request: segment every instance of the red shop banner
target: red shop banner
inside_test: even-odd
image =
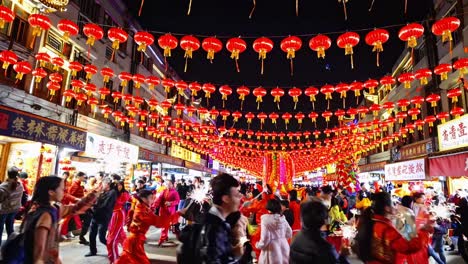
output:
[[[468,176],[468,152],[457,154],[431,158],[429,160],[429,166],[430,176],[433,177],[443,176],[456,177]]]

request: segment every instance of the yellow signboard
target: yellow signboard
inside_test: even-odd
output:
[[[171,151],[171,156],[179,158],[184,160],[193,162],[199,164],[201,161],[201,155],[196,153],[179,146],[175,144],[172,144]]]

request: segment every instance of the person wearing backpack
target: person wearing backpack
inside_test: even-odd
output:
[[[173,214],[171,216],[165,217],[155,215],[150,206],[155,201],[155,196],[151,190],[140,190],[136,198],[138,200],[133,212],[130,226],[128,228],[129,233],[123,244],[123,254],[113,263],[118,264],[151,264],[145,252],[144,246],[146,239],[146,234],[151,226],[155,226],[159,228],[168,227],[172,223],[177,221],[181,214],[180,211]]]
[[[5,244],[2,250],[3,263],[49,263],[60,264],[59,251],[59,232],[58,221],[63,217],[75,214],[80,214],[87,210],[95,201],[97,196],[95,192],[90,193],[74,205],[58,205],[64,196],[64,182],[62,178],[55,176],[41,177],[37,182],[32,199],[31,206],[20,229],[20,233],[15,233],[11,237]]]
[[[212,198],[213,204],[206,215],[203,223],[199,223],[186,226],[180,236],[181,245],[178,250],[178,255],[177,257],[178,263],[185,264],[210,263],[237,264],[238,262],[234,254],[244,244],[240,243],[233,247],[230,239],[232,231],[230,225],[226,220],[229,214],[239,211],[240,201],[243,195],[238,191],[239,183],[234,177],[226,173],[222,173],[212,179],[210,183],[212,191]]]
[[[16,214],[19,212],[21,205],[21,201],[24,190],[22,185],[18,181],[19,170],[15,167],[13,167],[8,170],[8,178],[5,182],[0,185],[0,246],[1,244],[1,237],[3,234],[3,229],[5,225],[8,237],[13,233],[14,229],[14,222]]]

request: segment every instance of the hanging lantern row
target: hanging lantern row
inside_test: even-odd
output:
[[[194,35],[183,36],[180,41],[174,36],[168,33],[157,38],[157,43],[163,51],[165,59],[171,56],[171,51],[179,45],[185,52],[184,56],[186,60],[184,71],[187,70],[188,59],[193,58],[193,53],[201,48],[207,52],[207,59],[213,62],[215,53],[219,53],[223,47],[222,41],[215,37],[208,37],[201,41]],[[452,48],[452,33],[460,27],[460,20],[455,17],[446,17],[435,22],[432,27],[432,33],[442,37],[443,42],[449,41]],[[390,36],[388,31],[384,29],[376,29],[369,32],[365,37],[365,41],[377,55],[377,66],[380,66],[379,55],[383,50],[383,44],[387,42]],[[397,37],[406,42],[411,49],[417,46],[417,40],[424,34],[424,28],[421,24],[413,23],[401,28]],[[350,55],[351,65],[354,69],[353,48],[360,43],[360,36],[355,32],[347,32],[338,36],[336,42],[338,47],[345,50],[345,55]],[[302,47],[302,39],[296,36],[288,36],[281,41],[280,47],[286,54],[286,58],[290,60],[291,74],[293,74],[293,60],[298,52]],[[252,47],[254,51],[258,53],[261,61],[261,74],[263,74],[264,64],[267,55],[275,46],[273,41],[267,37],[261,37],[253,41]],[[247,48],[247,43],[239,37],[227,39],[226,48],[231,54],[231,58],[235,60],[236,70],[240,71],[238,61],[241,55]],[[325,58],[325,51],[331,47],[332,41],[328,36],[320,34],[309,39],[309,48],[317,52],[318,58]],[[31,14],[28,20],[32,27],[34,36],[40,36],[42,32],[51,28],[51,20],[44,14]],[[89,23],[84,25],[83,32],[87,37],[86,45],[93,46],[96,40],[104,38],[104,30],[97,24]],[[116,27],[111,27],[107,32],[107,37],[112,43],[113,51],[118,50],[120,44],[127,41],[128,33],[123,29]],[[154,43],[155,39],[151,33],[142,31],[135,33],[134,39],[138,46],[138,51],[145,52],[146,48]],[[58,22],[57,27],[66,39],[71,36],[77,35],[79,31],[78,25],[72,21],[64,19]],[[10,23],[12,11],[3,6],[0,10],[0,29],[4,23]]]

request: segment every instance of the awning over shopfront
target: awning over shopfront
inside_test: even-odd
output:
[[[208,172],[207,171],[206,171],[205,170],[205,166],[204,166],[200,164],[195,163],[188,161],[184,161],[184,167],[185,167],[189,169],[203,172]],[[208,173],[209,172],[210,172],[209,170]]]
[[[446,176],[453,177],[457,177],[468,176],[468,151],[463,153],[458,153],[441,156],[438,156],[429,158],[429,172],[431,177]]]
[[[0,106],[0,135],[13,137],[30,140],[73,149],[80,151],[85,150],[86,140],[86,131],[80,129],[66,124],[18,110],[9,108],[4,106]]]

